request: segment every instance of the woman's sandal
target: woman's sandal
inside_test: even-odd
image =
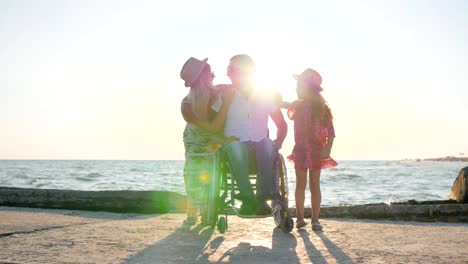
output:
[[[197,218],[194,216],[190,216],[186,218],[183,223],[185,224],[183,225],[187,225],[191,226],[193,225],[197,222]]]
[[[296,224],[296,228],[299,229],[303,228],[303,227],[307,226],[307,223],[303,220],[299,221],[297,221]]]
[[[318,231],[323,230],[323,227],[318,220],[317,218],[317,220],[313,220],[312,225],[312,230]]]

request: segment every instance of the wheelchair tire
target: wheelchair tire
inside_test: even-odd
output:
[[[288,215],[287,215],[281,219],[281,221],[280,226],[279,226],[282,231],[286,233],[290,233],[292,230],[294,226],[294,222],[292,218]]]
[[[273,216],[275,224],[276,224],[276,227],[279,227],[281,223],[281,210],[277,210]]]
[[[286,232],[290,232],[290,230],[288,231],[289,220],[287,223],[284,219],[291,218],[288,211],[288,197],[289,189],[287,185],[288,181],[287,172],[285,161],[282,155],[278,153],[278,158],[276,162],[276,167],[278,171],[277,177],[278,195],[279,196],[276,201],[277,205],[277,210],[273,216],[276,226],[281,228]]]
[[[227,228],[227,222],[225,217],[223,216],[222,216],[218,219],[217,228],[218,226],[218,231],[222,234],[224,234],[226,232]]]

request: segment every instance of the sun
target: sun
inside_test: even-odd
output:
[[[243,31],[229,38],[225,45],[220,45],[214,53],[220,57],[229,58],[236,54],[246,54],[250,56],[255,63],[255,74],[254,79],[255,85],[258,89],[278,91],[286,100],[293,100],[297,97],[295,92],[296,82],[291,75],[302,72],[310,60],[310,48],[302,44],[303,40],[292,34],[280,24],[273,25],[253,27],[250,31]],[[216,61],[216,65],[223,65],[219,68],[220,72],[225,71],[225,61]],[[216,81],[230,81],[221,75]]]
[[[296,82],[292,77],[293,71],[291,66],[285,63],[275,63],[273,59],[262,52],[257,54],[253,54],[252,56],[255,60],[256,64],[255,71],[255,80],[256,88],[258,89],[275,91],[281,94],[284,99],[289,101],[294,99],[296,96],[295,88]]]

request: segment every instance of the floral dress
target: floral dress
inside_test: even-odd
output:
[[[213,151],[210,150],[210,143],[216,134],[204,130],[192,124],[187,123],[183,134],[183,138],[185,150],[184,180],[187,194],[187,213],[191,216],[196,216],[198,209],[203,210],[207,197],[207,184],[211,176],[213,165]]]
[[[295,145],[291,155],[287,158],[294,163],[296,168],[307,169],[318,169],[336,166],[336,162],[332,159],[326,160],[321,160],[321,153],[324,146],[326,146],[328,138],[335,137],[335,133],[332,121],[328,125],[324,125],[320,119],[311,119],[311,107],[302,101],[296,104],[297,108],[288,111],[288,117],[292,120],[294,120],[294,131]]]

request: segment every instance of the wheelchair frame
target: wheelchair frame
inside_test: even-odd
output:
[[[214,154],[212,175],[208,189],[206,214],[207,223],[213,227],[217,226],[220,233],[224,233],[228,228],[228,224],[227,220],[229,214],[234,214],[243,218],[260,218],[273,216],[276,226],[285,232],[289,233],[292,229],[294,224],[288,210],[288,199],[287,172],[283,156],[279,152],[276,159],[274,169],[277,190],[273,198],[272,205],[272,215],[241,215],[236,207],[236,198],[237,185],[232,177],[229,163],[219,150]],[[256,174],[248,176],[254,190],[257,178]]]

